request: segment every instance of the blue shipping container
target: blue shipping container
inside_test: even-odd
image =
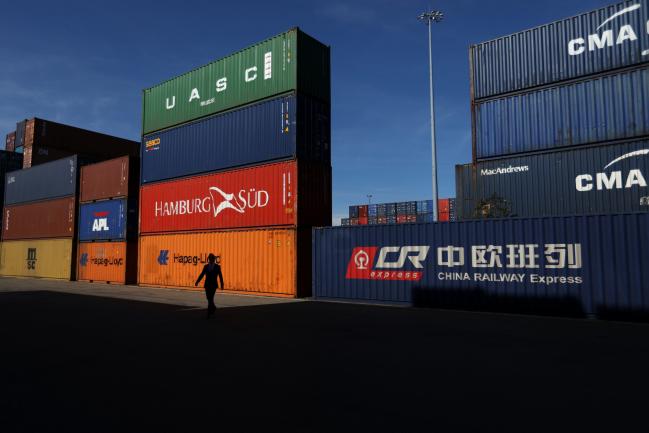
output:
[[[154,182],[265,162],[295,158],[303,160],[330,163],[330,110],[328,104],[302,95],[290,95],[265,101],[182,125],[145,136],[141,148],[141,175],[142,183]]]
[[[317,298],[324,298],[486,309],[507,306],[522,310],[538,308],[561,314],[565,308],[577,314],[649,313],[649,214],[620,214],[604,216],[588,216],[524,219],[505,219],[469,222],[313,229],[313,295]]]
[[[583,14],[472,46],[470,52],[472,89],[475,100],[595,74],[643,63],[649,62],[649,0],[635,0],[620,3]]]
[[[109,200],[85,204],[81,204],[79,214],[79,240],[84,241],[109,240],[117,240],[126,238],[127,224],[127,203],[126,199],[119,199],[117,200]]]
[[[534,217],[547,216],[636,212],[649,212],[649,139],[578,148],[538,154],[524,155],[511,158],[483,161],[473,164],[456,166],[456,210],[460,220],[493,217],[494,207],[499,208],[500,216]]]
[[[368,216],[373,217],[379,216],[378,215],[378,205],[376,204],[369,204],[368,207]]]
[[[26,169],[10,172],[5,175],[5,191],[4,206],[70,196],[75,196],[78,180],[77,157],[73,156],[42,164]]]
[[[424,200],[426,201],[421,201],[417,202],[417,213],[420,214],[425,214],[433,211],[433,200]]]
[[[611,141],[649,135],[649,66],[587,80],[475,104],[475,126],[476,158],[481,159],[526,152],[543,151],[564,147]]]

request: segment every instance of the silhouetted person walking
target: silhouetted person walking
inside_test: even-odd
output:
[[[220,281],[220,287],[223,288],[223,278],[220,265],[220,258],[211,253],[208,255],[208,263],[204,267],[195,284],[197,287],[204,276],[205,278],[204,288],[208,303],[207,317],[209,318],[216,310],[216,307],[214,302],[214,298],[216,290],[219,286],[217,280],[217,276]]]

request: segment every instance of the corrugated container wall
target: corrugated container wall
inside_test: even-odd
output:
[[[296,158],[300,160],[321,162],[329,164],[331,159],[330,138],[330,106],[309,97],[289,95],[248,106],[147,136],[143,138],[141,159],[143,184],[153,182],[276,160]]]
[[[0,275],[7,276],[12,276],[46,278],[69,280],[72,274],[73,241],[70,237],[65,239],[29,240],[6,241],[2,242],[0,256]]]
[[[15,131],[6,135],[5,150],[11,152],[15,151],[15,145],[16,135]]]
[[[467,309],[528,311],[590,315],[649,313],[649,225],[649,214],[620,214],[616,215],[477,221],[472,222],[314,229],[313,237],[313,293],[316,298],[324,298],[375,301]]]
[[[122,284],[136,283],[136,275],[137,263],[131,264],[132,259],[137,261],[137,243],[132,244],[124,242],[81,242],[78,247],[78,253],[77,280],[82,281],[115,283]]]
[[[479,162],[475,165],[460,165],[456,167],[457,209],[459,220],[483,217],[487,213],[483,206],[495,205],[495,200],[507,207],[509,215],[522,217],[535,216],[612,213],[629,212],[649,212],[649,140],[635,141],[502,159]]]
[[[7,172],[18,170],[22,167],[23,159],[23,155],[18,153],[6,151],[2,150],[4,151],[0,151],[0,178],[6,181],[5,176]],[[0,190],[0,203],[4,203],[4,197],[5,187],[3,186]]]
[[[127,199],[117,199],[115,200],[105,200],[91,203],[81,204],[79,211],[79,241],[85,241],[114,240],[121,240],[126,239],[127,231]]]
[[[15,204],[62,197],[72,196],[76,195],[77,181],[77,156],[67,158],[47,163],[27,169],[7,173],[5,177],[5,206]]]
[[[277,230],[225,231],[202,233],[154,235],[140,237],[139,283],[144,285],[182,287],[195,289],[194,284],[210,252],[220,256],[225,290],[241,292],[293,297],[298,295],[298,267],[310,267],[310,243],[307,235],[299,248],[297,233],[294,229]],[[304,250],[304,254],[299,253],[300,248]]]
[[[472,46],[470,52],[472,95],[475,100],[582,77],[639,64],[649,62],[649,1],[639,0],[620,3],[559,21]]]
[[[474,104],[475,124],[476,158],[481,159],[518,153],[550,150],[558,148],[624,139],[649,135],[649,66],[637,69],[629,70],[588,80],[492,100]]]
[[[80,201],[84,202],[124,197],[138,194],[139,176],[139,163],[137,158],[131,158],[125,156],[80,168]]]
[[[2,223],[2,239],[6,240],[73,237],[75,225],[75,197],[69,197],[60,199],[48,200],[34,203],[5,206]]]
[[[28,121],[24,120],[19,122],[16,125],[16,129],[15,134],[16,132],[15,141],[15,146],[18,147],[24,146],[25,142],[26,122]]]
[[[331,174],[329,168],[291,161],[222,172],[167,182],[144,185],[141,189],[140,222],[140,233],[166,232],[268,226],[324,225],[331,221],[323,217],[330,214],[326,203],[331,203]]]
[[[194,120],[206,116],[288,92],[295,91],[313,96],[327,103],[330,101],[330,69],[329,48],[296,28],[240,51],[151,88],[144,90],[143,115],[143,135]]]

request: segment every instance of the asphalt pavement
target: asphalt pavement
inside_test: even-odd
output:
[[[647,432],[649,425],[649,324],[372,306],[218,295],[219,309],[214,317],[206,321],[201,293],[132,287],[6,279],[0,279],[0,432],[249,431],[345,432],[349,431],[532,432]]]

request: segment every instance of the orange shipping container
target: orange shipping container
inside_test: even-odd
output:
[[[135,282],[135,275],[136,257],[135,257],[137,246],[135,243],[131,244],[124,242],[83,242],[79,244],[78,250],[77,279],[80,281],[105,282],[122,284]]]
[[[299,277],[305,286],[310,278],[310,240],[306,242],[308,232],[304,231],[304,239],[301,243],[304,254],[297,254],[297,233],[296,229],[203,232],[199,233],[154,235],[140,237],[138,281],[142,285],[180,287],[195,289],[194,284],[210,252],[220,256],[225,290],[230,291],[290,297],[306,294],[311,289],[304,287],[305,293],[299,293],[297,281]],[[297,275],[298,266],[296,262],[298,258],[303,262],[309,273]]]

